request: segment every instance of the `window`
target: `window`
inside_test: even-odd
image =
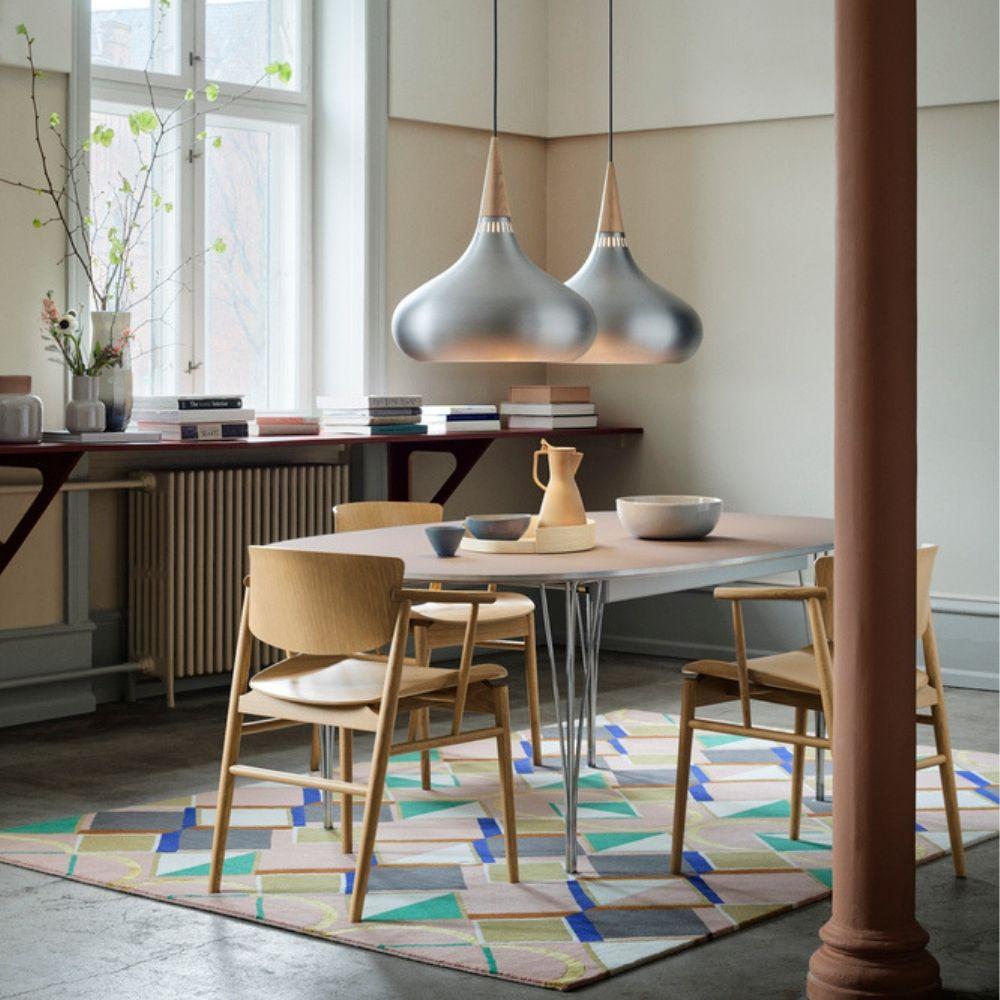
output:
[[[90,147],[94,217],[115,220],[118,207],[113,194],[121,176],[133,176],[148,152],[148,135],[131,135],[127,115],[154,102],[160,110],[183,104],[165,156],[160,157],[149,181],[160,203],[170,210],[151,213],[136,256],[131,288],[123,296],[122,308],[130,306],[136,337],[133,362],[136,395],[181,392],[240,393],[258,410],[294,409],[310,402],[309,219],[309,152],[311,101],[306,39],[313,7],[307,0],[91,0],[91,127],[108,126],[123,140]],[[264,67],[285,62],[293,69],[288,81]]]

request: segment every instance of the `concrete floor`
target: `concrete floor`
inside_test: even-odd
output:
[[[274,1000],[315,999],[336,993],[356,998],[448,996],[467,990],[481,1000],[544,996],[537,988],[486,979],[363,951],[233,919],[162,904],[0,864],[0,998],[37,997],[49,1000],[270,997]],[[0,826],[130,804],[211,787],[216,782],[226,695],[218,692],[184,698],[172,713],[157,702],[108,706],[96,715],[0,731]],[[672,997],[778,1000],[803,996],[807,963],[830,907],[825,901],[584,989],[589,1000]],[[997,841],[970,850],[968,879],[955,881],[948,859],[918,868],[918,917],[929,933],[949,998],[998,997],[998,902]],[[656,706],[675,711],[680,701],[677,665],[637,655],[605,654],[600,708]],[[957,746],[997,752],[998,704],[996,695],[952,689],[948,694],[953,736]],[[245,761],[273,767],[301,768],[305,736],[294,729],[248,739]],[[516,675],[512,687],[514,725],[527,726],[522,684]],[[551,701],[544,701],[543,718],[552,719]]]

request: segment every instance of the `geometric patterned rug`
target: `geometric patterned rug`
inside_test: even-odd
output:
[[[241,784],[237,790],[221,895],[205,892],[216,795],[210,791],[138,806],[69,817],[0,831],[0,861],[104,887],[207,910],[410,959],[557,989],[575,988],[827,896],[831,883],[831,804],[811,798],[811,754],[800,840],[788,840],[790,753],[786,746],[702,732],[695,735],[683,877],[667,876],[677,741],[676,719],[660,712],[623,710],[600,716],[599,768],[580,773],[579,872],[569,878],[563,870],[562,787],[556,727],[544,731],[546,767],[533,767],[524,733],[514,740],[521,884],[508,884],[499,824],[500,806],[493,741],[434,750],[432,792],[421,791],[416,756],[392,758],[363,923],[353,926],[345,918],[355,859],[340,853],[338,832],[322,829],[318,793],[286,786]],[[973,844],[997,834],[999,758],[991,754],[955,751],[964,840]],[[917,773],[916,858],[924,862],[947,852],[947,835],[937,769]]]

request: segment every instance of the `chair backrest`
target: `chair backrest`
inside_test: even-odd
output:
[[[334,509],[335,531],[342,532],[411,525],[436,523],[443,520],[443,508],[441,504],[433,503],[389,501],[362,501],[337,505]]]
[[[917,548],[916,559],[916,601],[917,605],[916,628],[916,638],[923,637],[931,621],[930,590],[932,573],[938,549],[937,545],[922,545]],[[823,603],[824,623],[828,637],[833,638],[834,580],[834,556],[824,556],[815,561],[815,581],[817,586],[826,588],[829,596]]]
[[[400,559],[250,546],[249,627],[252,634],[264,642],[281,649],[316,655],[347,654],[376,649],[391,640],[401,602],[404,563]]]

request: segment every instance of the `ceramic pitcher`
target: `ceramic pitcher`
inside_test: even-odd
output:
[[[539,514],[538,527],[585,525],[587,520],[583,502],[575,480],[575,475],[584,455],[572,447],[553,446],[543,439],[539,450],[533,452],[533,480],[545,494]],[[541,483],[538,474],[538,461],[543,455],[548,458],[550,474],[548,484]]]

